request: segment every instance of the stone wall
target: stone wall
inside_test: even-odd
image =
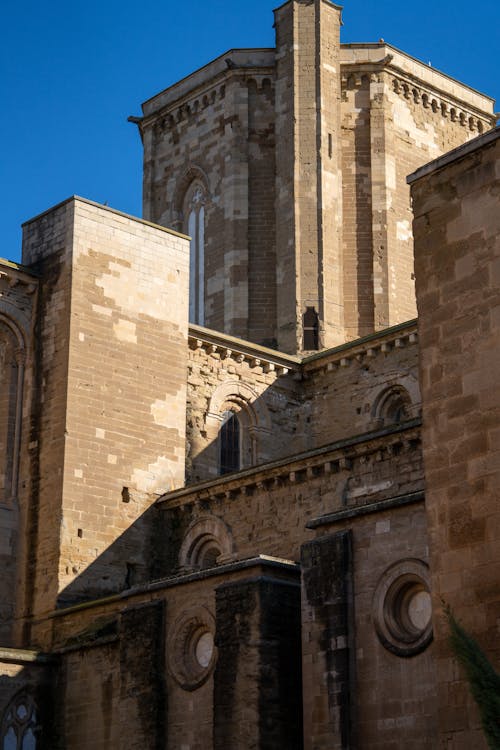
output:
[[[23,259],[40,273],[38,387],[36,402],[38,450],[33,452],[30,470],[33,525],[37,530],[30,541],[32,558],[37,570],[25,580],[31,612],[51,611],[63,589],[67,601],[122,589],[136,571],[139,576],[147,561],[148,531],[139,521],[159,493],[184,482],[187,327],[188,241],[181,236],[81,199],[72,199],[24,225]]]
[[[187,484],[219,476],[219,436],[223,415],[229,409],[237,412],[241,427],[241,469],[249,468],[393,424],[420,415],[420,399],[417,369],[417,345],[416,322],[411,322],[304,359],[280,354],[233,338],[191,326],[188,371],[187,429]]]
[[[442,613],[442,600],[450,606],[456,618],[478,642],[498,670],[500,655],[498,642],[500,559],[500,536],[498,496],[500,477],[499,419],[500,411],[499,367],[500,231],[498,200],[500,169],[500,133],[499,128],[417,171],[411,178],[415,217],[414,224],[421,358],[420,362],[424,426],[423,441],[427,493],[426,502],[430,537],[438,686],[439,748],[486,748],[486,742],[478,726],[478,718],[463,672],[450,652],[447,626]]]
[[[12,620],[16,607],[16,599],[20,607],[23,592],[18,584],[23,579],[28,533],[29,454],[36,446],[37,435],[32,436],[31,407],[35,376],[33,364],[33,328],[38,282],[37,278],[26,269],[18,265],[0,261],[0,564],[2,571],[0,579],[0,642],[4,645],[14,645],[15,638],[12,629]]]
[[[356,732],[361,747],[383,748],[399,739],[403,730],[411,748],[432,748],[435,729],[433,710],[434,677],[431,647],[427,638],[421,648],[395,653],[376,632],[376,608],[387,609],[385,580],[398,581],[416,569],[420,577],[427,577],[427,539],[418,428],[415,421],[382,430],[370,437],[351,439],[286,460],[165,495],[160,504],[163,514],[163,546],[171,551],[158,575],[170,575],[180,570],[201,576],[204,572],[202,557],[198,554],[203,544],[218,545],[219,557],[212,556],[220,568],[255,554],[302,561],[303,577],[309,569],[304,557],[303,545],[312,545],[315,535],[330,548],[330,536],[344,529],[352,534],[352,559],[356,562],[350,573],[349,593],[346,597],[344,631],[324,629],[310,586],[302,595],[303,700],[306,747],[330,747]],[[340,684],[340,665],[328,653],[334,637],[339,639],[334,651],[345,648],[344,688]],[[343,720],[336,716],[346,695],[350,696]],[[338,580],[327,565],[324,582]],[[322,606],[335,618],[335,613],[327,599]],[[341,735],[340,726],[347,721],[348,735]]]
[[[342,76],[342,172],[344,203],[344,269],[345,337],[349,339],[413,318],[416,312],[413,268],[412,217],[406,175],[421,165],[493,126],[490,100],[384,43],[341,45]]]
[[[190,321],[245,338],[254,337],[261,343],[272,345],[275,341],[276,304],[273,271],[275,263],[274,215],[274,113],[273,70],[268,66],[274,57],[267,50],[231,51],[194,75],[189,88],[180,84],[146,102],[141,126],[144,142],[144,217],[187,234],[189,207],[185,204],[191,185],[199,184],[203,194],[205,217],[205,314],[203,319]]]
[[[191,327],[188,360],[187,433],[187,484],[219,476],[220,470],[218,438],[224,413],[228,410],[236,412],[241,428],[241,469],[246,468],[284,457],[294,451],[304,450],[306,444],[303,423],[301,416],[301,398],[299,385],[292,375],[298,371],[298,361],[237,339]]]
[[[205,318],[195,322],[291,353],[333,346],[415,317],[411,214],[406,175],[417,167],[495,125],[492,100],[386,44],[339,44],[340,7],[323,0],[290,0],[275,10],[276,48],[267,50],[232,50],[146,102],[138,122],[144,145],[144,216],[187,233],[188,208],[185,199],[192,184],[201,185],[205,203]],[[304,314],[308,311],[318,326],[312,341],[304,341]]]

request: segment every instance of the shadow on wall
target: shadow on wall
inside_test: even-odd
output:
[[[190,387],[188,392],[186,484],[213,479],[222,475],[246,469],[288,456],[305,449],[308,441],[307,425],[303,417],[302,401],[297,390],[297,383],[289,376],[280,376],[259,395],[255,384],[228,374],[226,379],[214,387],[209,398],[194,385]]]
[[[58,747],[56,738],[57,732],[51,707],[56,693],[58,683],[56,670],[57,660],[44,657],[27,665],[24,655],[20,652],[12,654],[4,653],[0,659],[0,721],[0,747],[4,750],[53,750]]]

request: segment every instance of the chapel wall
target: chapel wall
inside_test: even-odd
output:
[[[189,484],[219,476],[219,433],[224,412],[230,410],[240,414],[241,436],[241,469],[275,460],[305,449],[307,445],[306,426],[302,417],[300,388],[287,366],[297,368],[297,362],[269,362],[270,351],[261,352],[257,347],[245,355],[237,350],[237,342],[222,339],[218,345],[192,337],[188,357],[187,436],[188,448],[186,477]]]
[[[153,111],[144,124],[144,214],[147,219],[189,234],[188,220],[189,208],[185,201],[191,185],[198,184],[202,187],[205,215],[205,314],[203,319],[190,321],[248,339],[250,333],[260,343],[273,344],[275,340],[274,223],[274,109],[273,71],[265,66],[242,69],[236,61],[230,70],[224,63],[225,73],[220,72],[159,110]]]
[[[309,519],[350,506],[354,507],[422,490],[423,478],[417,425],[409,422],[358,440],[354,438],[303,455],[292,460],[277,461],[265,467],[251,469],[240,479],[238,475],[230,475],[165,496],[168,502],[159,504],[163,515],[164,553],[159,547],[158,552],[162,567],[157,572],[157,578],[177,571],[181,564],[183,540],[189,529],[199,524],[202,534],[205,520],[211,535],[229,537],[229,542],[222,544],[221,553],[239,558],[260,554],[269,555],[296,561],[300,559],[300,546],[308,536],[304,529]],[[225,532],[214,532],[211,522],[214,518],[219,520]]]
[[[345,639],[339,632],[334,656],[327,650],[334,633],[323,618],[332,610],[333,602],[313,616],[303,587],[302,602],[303,693],[306,748],[315,736],[318,747],[337,747],[341,734],[332,735],[331,726],[337,726],[339,706],[345,703],[337,697],[351,695],[346,704],[355,716],[360,738],[366,746],[383,747],[399,738],[402,725],[415,748],[434,747],[432,646],[409,658],[389,652],[378,638],[374,624],[374,601],[377,588],[388,569],[416,559],[426,575],[428,547],[418,427],[412,426],[398,428],[361,442],[354,440],[284,462],[278,462],[237,477],[228,477],[165,496],[158,506],[163,514],[163,546],[170,551],[161,575],[170,575],[177,570],[195,575],[200,568],[188,566],[183,555],[188,537],[194,550],[194,533],[217,535],[226,542],[215,570],[257,554],[294,561],[302,560],[302,574],[308,569],[302,553],[304,546],[344,531],[352,534],[352,554],[356,564],[351,571],[353,588],[346,604],[351,622]],[[339,690],[342,672],[337,669],[341,653],[351,662],[350,684]],[[335,580],[343,574],[339,563]],[[374,701],[373,696],[383,694],[383,700]],[[322,679],[331,670],[332,680]],[[318,591],[310,600],[317,603]]]
[[[396,581],[409,570],[415,570],[428,580],[428,542],[424,498],[418,503],[351,518],[327,517],[316,529],[315,538],[306,542],[302,549],[302,616],[304,731],[306,750],[314,748],[343,750],[347,738],[358,747],[379,750],[400,744],[402,733],[408,746],[415,750],[434,750],[436,733],[434,649],[430,633],[423,648],[410,654],[395,650],[396,642],[383,642],[377,632],[379,617],[393,613],[393,607],[388,605],[386,581]],[[328,575],[327,570],[334,570],[336,575]]]
[[[500,560],[498,494],[500,463],[497,426],[500,416],[500,392],[496,375],[499,369],[499,288],[500,228],[498,206],[500,143],[498,128],[410,175],[414,208],[415,260],[419,317],[420,360],[423,412],[423,451],[427,491],[426,503],[429,529],[437,663],[439,742],[453,748],[487,746],[464,673],[449,648],[449,627],[443,612],[443,602],[448,605],[457,621],[476,640],[497,671],[499,662],[498,635]]]
[[[303,364],[303,391],[302,418],[307,426],[307,446],[313,448],[391,426],[394,422],[418,418],[420,414],[420,391],[418,381],[418,347],[415,321],[406,324],[306,359]],[[391,412],[388,401],[399,398],[406,402],[406,406],[398,418]]]
[[[31,411],[35,376],[33,354],[33,325],[37,294],[37,278],[27,270],[16,265],[0,261],[0,563],[2,570],[0,581],[0,645],[21,645],[13,627],[14,617],[19,615],[24,606],[24,596],[23,575],[27,565],[30,546],[30,510],[28,502],[30,483],[34,478],[29,454],[38,439]]]
[[[33,611],[49,612],[59,603],[115,592],[129,585],[132,579],[148,576],[148,510],[156,495],[184,482],[187,320],[188,244],[186,237],[75,197],[24,225],[24,259],[38,270],[42,279],[38,319],[40,344],[37,400],[39,415],[39,443],[33,459],[39,462],[39,483],[32,487],[31,504],[37,512],[38,535],[34,540],[35,573],[29,577]]]

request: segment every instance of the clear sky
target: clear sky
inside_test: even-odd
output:
[[[3,109],[0,124],[2,150],[0,189],[2,241],[0,256],[16,260],[20,259],[20,223],[75,193],[135,215],[141,216],[141,143],[136,127],[126,122],[128,114],[141,115],[141,102],[232,47],[274,47],[272,9],[281,3],[271,0],[192,0],[183,3],[170,0],[74,0],[70,3],[54,0],[3,3],[0,54],[0,92]],[[467,0],[345,0],[342,42],[385,41],[497,99],[496,110],[500,109],[498,57],[500,48],[500,0],[484,0],[476,5]]]

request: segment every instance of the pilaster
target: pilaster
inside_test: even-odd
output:
[[[278,346],[282,351],[295,352],[303,349],[303,316],[309,307],[318,315],[319,333],[319,348],[332,346],[344,340],[343,320],[341,242],[342,210],[340,128],[340,40],[341,9],[326,0],[291,0],[275,11],[276,29],[276,160],[277,164],[276,197]]]

